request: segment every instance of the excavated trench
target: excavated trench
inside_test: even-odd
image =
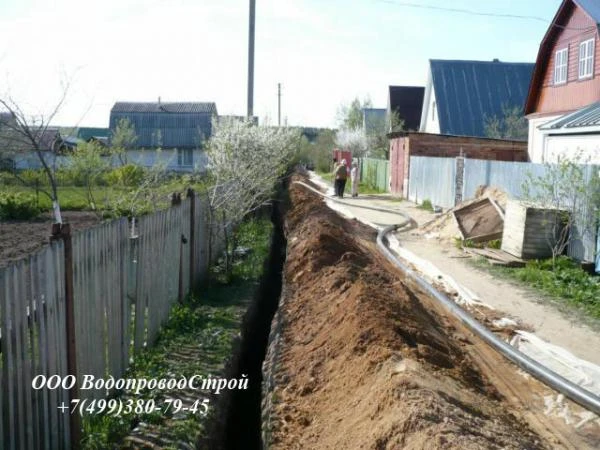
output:
[[[264,273],[253,300],[244,318],[240,337],[235,348],[232,360],[226,372],[228,377],[240,379],[242,375],[246,375],[249,381],[247,390],[231,391],[220,399],[210,445],[210,449],[262,449],[261,432],[261,400],[262,366],[266,351],[273,317],[277,309],[282,287],[282,273],[286,256],[286,242],[283,229],[284,208],[287,203],[287,185],[283,185],[279,190],[277,199],[271,207],[271,220],[274,226],[269,255],[265,262]]]
[[[446,313],[432,299],[404,278],[376,249],[374,231],[357,222],[345,220],[326,207],[318,197],[295,184],[282,188],[279,201],[272,208],[274,235],[263,278],[245,318],[240,339],[226,376],[238,378],[248,374],[250,388],[219,399],[211,445],[199,448],[224,449],[296,449],[365,448],[372,449],[423,448],[440,449],[489,448],[589,448],[590,440],[572,436],[560,423],[544,416],[540,400],[544,391],[536,382],[518,376],[514,368]]]

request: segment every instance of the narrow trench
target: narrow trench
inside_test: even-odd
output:
[[[272,320],[278,307],[282,286],[282,274],[285,257],[286,242],[283,230],[283,209],[287,192],[286,187],[280,190],[279,201],[274,202],[271,211],[271,220],[274,227],[269,256],[265,264],[264,273],[252,303],[247,312],[242,326],[241,341],[233,356],[233,360],[227,376],[239,379],[243,373],[249,377],[248,390],[234,390],[228,399],[224,400],[220,416],[217,435],[215,441],[217,448],[229,450],[238,449],[262,449],[261,430],[261,402],[262,364],[265,357]]]

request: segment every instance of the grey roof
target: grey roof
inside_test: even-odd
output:
[[[600,102],[596,102],[576,111],[562,116],[539,127],[540,129],[545,130],[572,129],[592,127],[596,127],[600,126]]]
[[[575,4],[582,8],[592,19],[596,21],[597,24],[600,24],[600,2],[597,0],[573,0]]]
[[[133,126],[137,137],[135,146],[139,148],[198,148],[202,146],[204,140],[208,139],[212,133],[212,119],[216,112],[216,103],[145,103],[117,102],[111,110],[109,127],[112,133],[121,119],[128,119]]]
[[[391,111],[395,111],[400,119],[404,120],[404,128],[408,130],[418,130],[420,126],[421,115],[422,111],[424,94],[425,88],[413,86],[389,86],[389,96],[388,103]]]
[[[430,60],[430,64],[441,134],[485,137],[485,124],[486,118],[503,117],[503,106],[522,108],[526,98],[534,65],[533,63],[511,63],[497,61]]]
[[[147,113],[208,113],[212,114],[217,112],[216,105],[214,102],[134,102],[117,102],[110,111],[113,112],[128,113],[126,112]]]

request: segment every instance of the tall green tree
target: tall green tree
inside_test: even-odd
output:
[[[338,110],[338,121],[340,125],[340,128],[345,128],[349,130],[353,130],[362,128],[363,122],[363,108],[373,108],[371,100],[367,97],[361,102],[359,98],[357,97],[348,104],[342,104]]]

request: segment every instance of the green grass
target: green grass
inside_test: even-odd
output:
[[[223,372],[225,361],[230,357],[233,343],[239,332],[243,316],[251,301],[263,272],[263,264],[268,255],[272,225],[267,219],[255,219],[242,224],[239,229],[239,245],[250,248],[250,253],[244,259],[240,259],[234,264],[229,281],[226,285],[215,280],[202,292],[187,299],[184,304],[175,306],[166,325],[161,330],[154,347],[138,353],[124,378],[169,378],[194,375],[215,376]],[[175,442],[180,441],[193,443],[203,436],[208,418],[195,413],[175,420],[171,416],[154,412],[148,415],[109,417],[105,415],[90,415],[84,417],[84,436],[81,448],[88,449],[116,448],[138,420],[151,423],[154,431],[161,436],[167,436]],[[138,394],[123,392],[122,397],[136,400],[154,398],[158,405],[165,395],[158,392],[146,390]],[[195,358],[177,358],[178,350],[198,348]],[[216,405],[210,404],[210,413]]]
[[[93,210],[88,201],[87,188],[78,186],[59,186],[58,191],[58,197],[62,211],[78,211]],[[92,189],[93,197],[96,203],[94,209],[101,212],[109,211],[114,204],[121,198],[127,195],[135,189],[131,187],[97,186]],[[154,208],[163,208],[169,206],[169,196],[174,192],[184,193],[189,186],[201,193],[206,189],[205,185],[197,183],[190,185],[181,180],[173,180],[162,185],[154,190],[156,197],[160,199],[158,202],[153,202],[151,206]],[[45,194],[30,187],[13,184],[11,185],[0,185],[0,189],[4,192],[11,193],[26,193],[32,195],[36,198],[38,206],[44,210],[49,211],[53,207],[50,198]],[[42,189],[49,191],[49,187],[43,187]]]
[[[535,260],[527,262],[526,267],[518,268],[490,267],[481,263],[477,263],[478,266],[483,267],[495,274],[517,281],[521,284],[534,289],[549,296],[550,300],[564,306],[583,312],[586,317],[600,320],[600,276],[590,275],[580,268],[578,264],[566,257],[558,257],[554,265],[550,259],[541,261]]]
[[[434,210],[432,203],[429,199],[424,199],[422,203],[417,207],[419,208],[428,211],[433,212]]]

